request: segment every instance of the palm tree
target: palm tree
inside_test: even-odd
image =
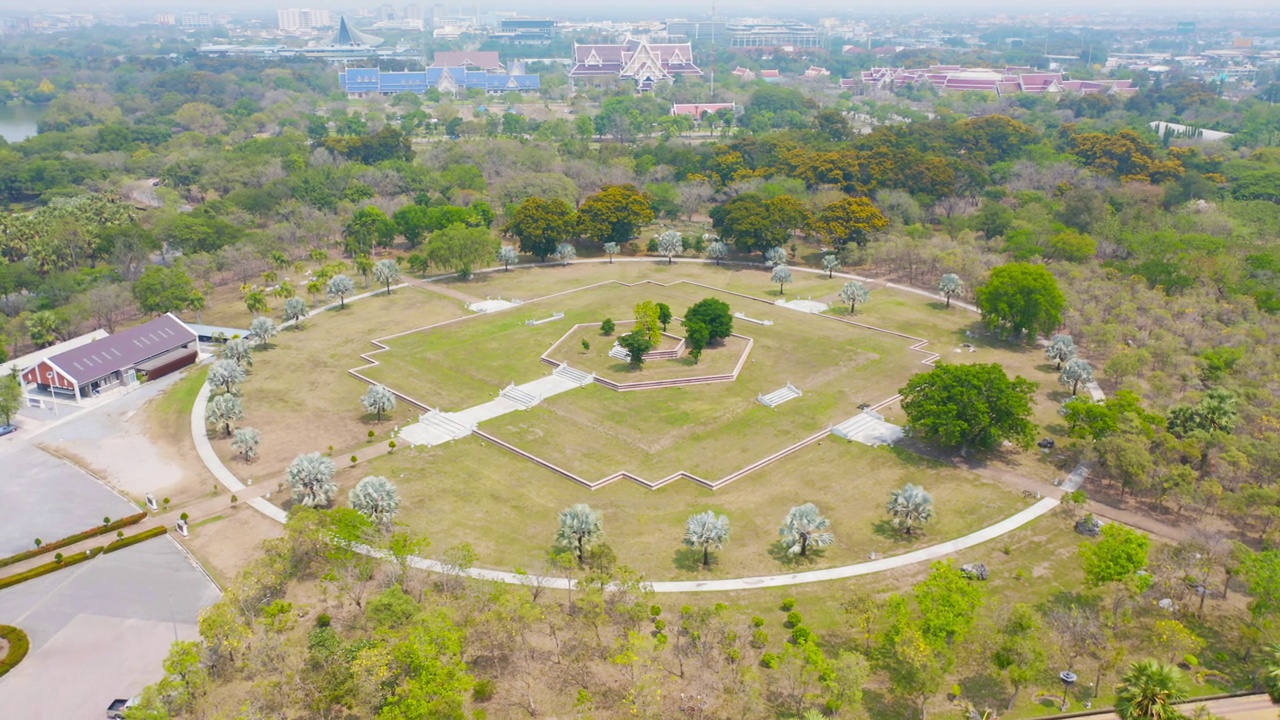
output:
[[[728,256],[730,252],[730,248],[727,243],[710,235],[704,235],[703,240],[711,239],[710,244],[707,250],[707,256],[715,261],[717,266],[720,266],[722,260]]]
[[[1189,697],[1182,687],[1182,673],[1176,668],[1151,659],[1133,663],[1116,686],[1116,711],[1122,720],[1177,720],[1184,717],[1175,706]]]
[[[792,274],[789,268],[784,262],[775,266],[771,278],[772,282],[778,283],[780,287],[780,294],[785,294],[784,287],[785,283],[792,281]]]
[[[587,504],[577,504],[559,512],[559,527],[556,537],[556,543],[574,552],[580,564],[584,563],[586,550],[603,536],[602,514],[592,510]]]
[[[294,502],[309,507],[314,507],[328,505],[338,490],[338,485],[332,480],[336,469],[332,460],[315,451],[298,456],[287,468],[287,476],[292,492]]]
[[[211,386],[223,388],[228,393],[234,392],[236,387],[245,381],[246,377],[245,370],[235,361],[228,359],[222,359],[215,362],[211,367],[207,377],[208,382]]]
[[[1059,383],[1071,387],[1073,397],[1077,394],[1078,388],[1081,383],[1090,383],[1094,378],[1093,369],[1090,363],[1082,358],[1074,357],[1067,361],[1060,374]]]
[[[251,427],[239,428],[235,430],[232,446],[240,452],[244,458],[246,462],[250,462],[256,457],[261,441],[261,434],[259,430]]]
[[[1270,645],[1269,650],[1271,657],[1264,668],[1263,683],[1267,692],[1273,703],[1280,704],[1280,643]]]
[[[780,529],[780,535],[784,543],[788,544],[788,554],[805,557],[810,547],[821,548],[834,543],[834,535],[826,530],[830,524],[830,520],[821,515],[817,506],[811,503],[791,508]]]
[[[284,307],[283,317],[285,321],[292,321],[295,326],[300,326],[303,319],[307,318],[308,310],[305,300],[299,297],[294,297],[287,300]]]
[[[379,261],[373,268],[373,277],[380,284],[385,286],[387,295],[391,295],[391,285],[400,281],[402,273],[398,264],[394,259],[385,259]]]
[[[279,330],[274,320],[268,317],[260,316],[253,319],[250,325],[248,336],[251,339],[259,346],[264,345],[273,337],[278,334]]]
[[[230,435],[233,423],[244,418],[243,407],[239,398],[232,394],[222,394],[210,399],[206,407],[206,422],[217,428],[222,428],[224,435]]]
[[[701,548],[703,552],[703,567],[710,567],[710,549],[720,550],[729,539],[730,529],[729,519],[724,514],[717,516],[712,510],[690,516],[687,521],[684,544],[694,548]]]
[[[360,255],[354,258],[353,263],[355,269],[364,279],[366,289],[369,285],[369,277],[374,268],[374,261],[367,255]]]
[[[940,279],[938,289],[944,296],[946,300],[946,307],[949,309],[952,296],[958,294],[963,291],[964,283],[958,275],[954,273],[946,273]]]
[[[383,414],[393,411],[396,405],[396,397],[389,389],[381,385],[372,385],[361,399],[363,407],[367,413],[376,413],[377,421],[381,422]]]
[[[834,270],[841,268],[841,264],[837,255],[833,254],[824,255],[821,262],[822,268],[827,270],[829,279],[833,277]]]
[[[369,476],[362,479],[351,491],[349,495],[352,507],[383,528],[389,527],[398,511],[400,500],[396,486],[386,478],[381,476]]]
[[[519,253],[515,247],[505,245],[497,251],[497,258],[498,262],[503,263],[505,271],[509,272],[510,266],[519,263]]]
[[[240,338],[234,338],[225,342],[221,351],[221,358],[233,361],[239,365],[246,368],[252,367],[253,363],[252,358],[252,347],[246,339]]]
[[[609,257],[609,263],[613,265],[613,256],[619,252],[620,252],[620,245],[616,242],[606,242],[602,248],[604,252],[606,252]]]
[[[891,493],[891,499],[886,507],[891,516],[894,526],[902,530],[908,535],[913,535],[916,529],[933,518],[934,514],[932,496],[920,486],[909,483],[902,488]]]
[[[1056,366],[1058,370],[1062,369],[1063,363],[1068,361],[1075,357],[1078,349],[1074,343],[1072,336],[1068,335],[1060,334],[1052,337],[1049,345],[1046,349],[1046,355],[1048,359],[1056,362]]]
[[[337,274],[328,281],[326,288],[327,294],[332,297],[336,296],[340,298],[340,307],[345,310],[345,296],[351,294],[355,289],[353,281],[349,277],[344,274]]]
[[[870,292],[861,282],[855,281],[850,281],[843,286],[839,293],[839,299],[850,304],[850,314],[855,313],[857,303],[864,303],[869,300]]]

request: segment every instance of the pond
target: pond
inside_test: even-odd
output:
[[[37,134],[37,123],[47,110],[48,105],[17,104],[11,103],[0,105],[0,136],[10,143],[20,142]]]

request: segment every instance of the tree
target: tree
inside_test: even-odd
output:
[[[789,555],[807,556],[809,549],[826,547],[834,542],[834,535],[826,530],[830,524],[829,519],[821,515],[817,506],[811,502],[792,508],[784,519],[779,532]]]
[[[696,364],[700,361],[700,357],[710,339],[710,332],[706,324],[700,321],[685,322],[686,338],[686,342],[690,356],[694,359]]]
[[[284,322],[293,322],[295,326],[300,326],[302,322],[307,316],[309,311],[305,299],[298,297],[294,297],[287,300],[284,306],[283,315]]]
[[[616,242],[608,242],[603,244],[602,248],[609,258],[609,264],[613,264],[613,256],[619,252],[620,252],[620,245]]]
[[[697,322],[706,325],[709,341],[723,340],[732,334],[733,324],[733,316],[728,304],[716,298],[706,298],[696,303],[686,311],[682,323],[687,330],[691,323]]]
[[[1170,409],[1167,424],[1169,432],[1180,438],[1197,433],[1209,435],[1216,433],[1230,433],[1235,427],[1238,417],[1236,406],[1237,400],[1234,394],[1223,388],[1211,388],[1195,406],[1179,405]]]
[[[230,436],[233,424],[244,417],[243,407],[239,398],[232,394],[223,394],[211,398],[206,405],[206,423],[212,425],[216,428],[222,428],[224,436]]]
[[[21,408],[24,394],[23,385],[16,366],[12,366],[9,373],[0,376],[0,424],[8,425]]]
[[[837,255],[833,254],[828,254],[823,256],[821,263],[823,269],[827,270],[829,279],[833,277],[834,271],[841,268],[841,264]]]
[[[261,441],[261,432],[253,427],[236,428],[232,442],[232,446],[240,452],[246,462],[251,462],[256,458]]]
[[[990,280],[976,291],[976,303],[988,327],[1001,329],[1016,336],[1026,332],[1033,336],[1048,334],[1062,325],[1066,302],[1055,277],[1043,266],[1021,263],[1011,263],[992,269]]]
[[[518,238],[520,251],[538,256],[543,263],[559,244],[572,239],[577,226],[577,219],[572,207],[567,201],[558,198],[546,199],[538,197],[529,197],[514,212],[503,231]]]
[[[703,568],[710,568],[710,553],[711,549],[721,550],[729,538],[730,530],[729,518],[722,514],[717,516],[715,511],[708,511],[690,516],[687,521],[684,540],[684,544],[693,548],[700,548],[703,553]]]
[[[952,561],[932,563],[930,575],[915,587],[915,596],[922,620],[921,629],[926,640],[939,647],[952,646],[962,642],[977,620],[977,613],[983,602],[982,586],[969,579]]]
[[[773,267],[787,263],[789,258],[786,250],[781,247],[771,247],[763,252],[764,264],[769,267]]]
[[[665,303],[657,303],[658,319],[662,326],[662,330],[665,332],[669,324],[673,319],[673,315],[670,306]]]
[[[504,245],[497,251],[497,262],[504,264],[504,270],[509,272],[510,266],[519,263],[519,252],[513,247]]]
[[[1014,605],[999,627],[996,646],[993,655],[993,663],[998,670],[1005,673],[1013,690],[1007,708],[1011,713],[1022,689],[1046,674],[1047,667],[1047,655],[1041,633],[1039,617],[1030,606],[1020,603]]]
[[[780,287],[780,294],[785,294],[785,283],[792,281],[792,274],[789,268],[786,264],[779,264],[774,267],[771,277],[772,282],[778,283]]]
[[[358,482],[349,494],[351,506],[378,526],[385,528],[390,527],[399,508],[400,500],[396,486],[384,476],[367,476]]]
[[[234,393],[238,386],[246,380],[246,373],[243,367],[232,359],[218,359],[210,368],[207,378],[208,383],[214,387],[220,387],[227,393]]]
[[[465,278],[469,277],[475,267],[485,264],[493,259],[501,242],[486,227],[467,227],[461,224],[453,224],[435,233],[428,244],[426,254],[432,264],[452,271],[456,271]]]
[[[391,295],[391,286],[399,282],[402,275],[399,265],[394,259],[384,259],[377,262],[373,269],[373,274],[374,280],[380,284],[384,285],[387,294]]]
[[[126,284],[107,284],[96,286],[87,291],[83,297],[85,306],[98,324],[110,333],[114,333],[119,322],[133,315],[136,308],[136,301]]]
[[[756,193],[745,193],[713,208],[710,213],[714,227],[721,237],[730,241],[742,252],[763,252],[782,245],[786,242],[792,230],[803,226],[807,220],[802,217],[792,217],[791,206],[785,199],[795,200],[788,195],[767,199]]]
[[[247,337],[259,346],[266,345],[270,339],[278,335],[279,331],[278,327],[274,320],[268,317],[260,316],[252,320]]]
[[[638,328],[632,332],[619,337],[617,343],[628,352],[629,362],[633,368],[639,369],[645,361],[644,355],[653,349],[654,345],[650,337],[643,329]]]
[[[566,266],[570,262],[576,258],[576,248],[570,242],[563,242],[556,246],[555,256]]]
[[[414,248],[420,245],[431,229],[431,217],[428,208],[417,204],[409,204],[399,209],[392,215],[392,219],[399,234],[404,237],[410,248]]]
[[[293,501],[307,507],[328,506],[339,489],[333,479],[336,469],[332,460],[316,452],[298,455],[287,468],[287,478],[292,490]]]
[[[242,367],[246,368],[253,367],[252,354],[253,350],[248,340],[243,338],[233,338],[224,343],[220,354],[221,358],[233,361]]]
[[[369,387],[361,400],[366,413],[372,413],[376,414],[377,421],[381,422],[383,414],[392,412],[396,406],[396,396],[389,389],[382,385],[376,384]]]
[[[346,239],[345,250],[352,258],[372,254],[374,246],[390,246],[398,230],[396,223],[377,207],[368,206],[356,211],[351,220],[344,226],[344,235]]]
[[[919,705],[921,720],[926,718],[926,703],[941,687],[950,663],[950,658],[945,648],[939,648],[925,638],[919,622],[910,616],[902,606],[906,602],[901,598],[890,599],[890,610],[895,616],[879,648],[879,665],[887,672],[894,694],[913,700]],[[892,606],[895,602],[902,608],[895,612]]]
[[[1095,588],[1114,583],[1129,584],[1139,577],[1138,573],[1147,567],[1150,540],[1148,536],[1118,523],[1109,523],[1103,526],[1099,539],[1095,542],[1082,544],[1078,550],[1082,563],[1086,585]]]
[[[669,230],[661,233],[658,239],[658,249],[660,253],[668,258],[669,264],[673,264],[673,257],[684,252],[682,232],[673,230]]]
[[[965,456],[973,449],[991,450],[1007,439],[1018,446],[1029,447],[1034,440],[1035,426],[1031,419],[1034,394],[1039,385],[1022,377],[1008,378],[1001,366],[995,363],[960,365],[940,364],[928,372],[914,375],[901,390],[901,407],[908,417],[910,430],[916,437],[937,442],[945,447],[958,448]]]
[[[267,311],[269,307],[265,290],[256,286],[245,292],[244,300],[246,307],[250,313],[257,315]]]
[[[65,312],[59,309],[57,310],[43,310],[32,313],[27,317],[26,326],[28,335],[38,348],[44,348],[55,344],[67,336],[70,325],[70,321]]]
[[[600,328],[601,334],[608,336],[612,335],[616,328],[615,322],[610,318],[606,318],[601,324]]]
[[[900,489],[892,491],[890,500],[886,508],[891,517],[894,526],[909,536],[933,518],[934,514],[933,497],[920,486],[908,483]]]
[[[603,523],[602,514],[592,510],[587,504],[577,504],[559,512],[559,527],[556,537],[556,544],[574,553],[580,565],[585,563],[587,551],[603,537]]]
[[[862,247],[866,244],[869,233],[885,228],[889,225],[889,221],[870,199],[865,197],[847,197],[829,204],[822,209],[812,223],[813,230],[837,247],[843,247],[851,241]]]
[[[717,266],[720,266],[722,260],[729,256],[730,248],[729,244],[717,238],[712,240],[706,252],[708,258],[715,260]]]
[[[1072,335],[1062,334],[1056,334],[1052,338],[1046,350],[1046,356],[1050,361],[1055,361],[1058,370],[1062,370],[1063,364],[1076,356],[1078,349],[1073,340]]]
[[[938,288],[940,293],[945,297],[946,303],[946,307],[949,308],[953,296],[963,292],[964,287],[964,283],[958,275],[954,273],[946,273],[940,279]]]
[[[599,242],[613,242],[624,244],[631,241],[641,227],[653,221],[655,214],[648,199],[632,185],[613,185],[604,187],[600,192],[587,198],[582,204],[578,213],[578,233]]]
[[[1273,704],[1280,704],[1280,644],[1272,644],[1268,649],[1269,657],[1264,669],[1263,684]]]
[[[170,312],[180,312],[203,307],[203,296],[196,289],[190,276],[181,269],[152,265],[146,269],[134,283],[132,291],[140,309],[143,313],[158,315]]]
[[[374,267],[374,263],[371,257],[366,254],[361,254],[356,256],[353,260],[354,269],[364,278],[365,287],[369,288],[369,279]]]
[[[1075,396],[1081,383],[1091,383],[1094,378],[1092,366],[1086,359],[1076,357],[1068,360],[1059,377],[1059,381],[1062,385],[1071,387],[1073,396]]]
[[[1182,673],[1176,668],[1150,659],[1133,663],[1122,677],[1116,688],[1116,712],[1122,720],[1179,720],[1184,717],[1175,706],[1189,696],[1183,688]]]
[[[850,281],[843,286],[839,293],[839,298],[844,302],[850,303],[850,314],[855,312],[857,304],[868,302],[870,295],[870,290],[862,283],[858,281]]]
[[[340,307],[345,310],[345,297],[355,291],[354,283],[346,274],[339,274],[330,278],[326,286],[326,293],[331,297],[338,297],[340,300]]]
[[[643,301],[634,306],[635,326],[634,332],[643,332],[654,346],[661,342],[663,329],[662,314],[658,304],[652,301]]]

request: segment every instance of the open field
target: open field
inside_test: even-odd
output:
[[[341,470],[339,504],[346,504],[346,491],[365,475],[385,475],[397,483],[403,500],[398,521],[434,540],[429,555],[438,556],[449,545],[465,542],[474,546],[484,567],[539,569],[552,545],[560,509],[583,501],[604,513],[606,540],[620,559],[656,579],[688,579],[704,576],[725,577],[837,566],[866,560],[871,553],[897,554],[959,536],[1018,511],[1030,503],[1019,494],[969,473],[888,448],[875,449],[837,439],[825,440],[713,492],[684,480],[653,491],[628,482],[617,482],[592,492],[474,437],[443,446],[402,450]],[[777,528],[790,506],[814,501],[830,519],[838,541],[808,562],[794,562],[778,553]],[[923,537],[905,539],[888,530],[884,508],[890,492],[908,482],[923,484],[935,497],[937,518]],[[700,555],[680,545],[687,516],[710,509],[730,516],[733,539],[708,574],[696,568]]]
[[[547,354],[549,358],[566,363],[576,369],[595,374],[618,383],[624,383],[676,379],[732,373],[748,345],[748,341],[735,335],[706,348],[697,363],[690,357],[687,349],[682,349],[678,358],[647,361],[640,370],[632,367],[628,362],[607,355],[617,337],[631,331],[632,324],[618,324],[618,330],[611,336],[603,336],[596,322],[587,325],[575,327]],[[654,351],[677,350],[681,340],[671,335],[682,331],[673,325]],[[585,339],[591,348],[584,351],[582,343]],[[736,332],[743,333],[743,328],[736,328]]]

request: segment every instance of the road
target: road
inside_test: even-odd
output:
[[[1265,694],[1261,694],[1204,702],[1191,702],[1180,706],[1181,711],[1189,715],[1198,707],[1202,705],[1207,706],[1214,716],[1235,720],[1275,720],[1278,716],[1277,708]],[[1112,712],[1083,716],[1079,716],[1079,720],[1118,720],[1118,715]]]

